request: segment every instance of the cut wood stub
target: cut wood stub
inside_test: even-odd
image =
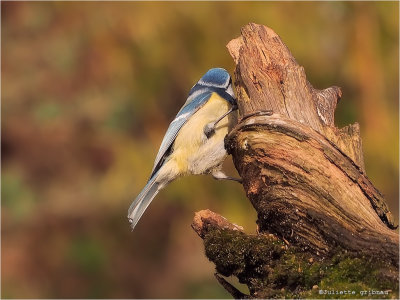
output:
[[[239,226],[240,225],[233,224],[227,221],[227,219],[207,209],[195,213],[195,216],[193,220],[192,227],[199,236],[203,238],[207,233],[208,227],[211,226],[217,227],[223,229],[227,229],[237,231],[243,231],[243,227]]]
[[[207,209],[196,213],[192,226],[203,240],[207,258],[215,264],[216,270],[215,276],[219,283],[236,299],[261,299],[290,298],[311,299],[318,298],[318,290],[314,287],[318,285],[320,289],[335,289],[339,286],[345,290],[349,288],[354,290],[367,288],[378,290],[386,290],[391,289],[394,293],[392,298],[396,297],[398,286],[398,272],[395,266],[382,259],[368,257],[360,253],[341,251],[329,258],[291,246],[287,240],[280,239],[272,234],[247,234],[237,229],[237,225],[229,223],[225,218]],[[247,285],[250,294],[244,294],[222,277],[236,276],[240,283]]]

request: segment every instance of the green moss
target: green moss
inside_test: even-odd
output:
[[[263,275],[267,271],[262,268],[268,260],[280,258],[284,251],[284,244],[275,238],[266,236],[251,236],[238,231],[216,229],[211,231],[206,236],[204,240],[206,253],[207,257],[216,264],[218,272],[225,276],[237,275],[251,271],[255,275]]]
[[[292,247],[288,250],[283,242],[273,237],[266,235],[247,235],[239,231],[225,230],[218,228],[211,228],[204,240],[207,257],[216,265],[217,272],[225,276],[235,275],[241,283],[246,283],[251,293],[250,297],[265,298],[349,298],[390,298],[398,296],[398,281],[393,282],[393,276],[387,276],[391,266],[382,266],[381,262],[353,255],[337,250],[337,254],[329,259],[319,260],[310,253],[299,251]]]
[[[314,291],[311,295],[320,298],[389,298],[398,296],[398,282],[392,282],[384,275],[384,271],[379,261],[369,259],[364,257],[360,258],[349,255],[337,254],[332,260],[335,264],[327,263],[321,266],[326,270],[324,276],[320,282],[318,291]],[[319,293],[321,289],[322,294]]]

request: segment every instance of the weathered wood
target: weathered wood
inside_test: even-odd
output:
[[[205,209],[197,213],[192,225],[204,240],[205,254],[216,266],[216,277],[219,283],[236,299],[259,298],[259,299],[280,298],[341,298],[347,295],[342,292],[350,293],[351,298],[365,298],[366,294],[360,294],[370,291],[379,292],[378,298],[398,298],[398,269],[376,257],[369,257],[354,253],[349,253],[344,250],[339,251],[328,258],[322,258],[306,250],[297,248],[272,234],[246,234],[224,218]],[[221,276],[236,276],[240,282],[248,286],[250,294],[246,296]]]
[[[236,244],[225,236],[246,241],[239,243],[243,253],[259,256],[257,252],[248,248],[255,243],[262,248],[258,237],[250,237],[238,230],[233,234],[233,227],[224,221],[222,226],[212,219],[221,220],[217,215],[201,213],[194,222],[198,226],[196,230],[205,241],[207,256],[216,264],[217,270],[225,270],[223,275],[235,275],[250,287],[250,297],[270,297],[313,294],[310,283],[299,275],[298,281],[289,286],[290,294],[279,292],[281,281],[271,278],[277,265],[288,264],[284,259],[298,259],[308,269],[310,259],[324,267],[321,261],[336,261],[329,266],[340,266],[342,261],[362,260],[365,272],[375,272],[378,282],[373,282],[367,275],[359,284],[372,284],[383,289],[379,282],[389,282],[390,288],[398,288],[398,272],[399,238],[393,218],[382,196],[365,175],[359,124],[354,124],[338,130],[334,124],[334,112],[342,93],[339,87],[331,87],[324,90],[317,90],[307,81],[304,69],[296,61],[288,49],[273,30],[262,25],[250,24],[243,28],[240,37],[231,41],[227,46],[236,64],[235,75],[235,84],[240,116],[239,123],[226,137],[226,146],[243,181],[247,196],[258,213],[258,224],[260,239],[265,234],[272,234],[286,245],[288,253],[282,253],[269,238],[263,240],[268,249],[275,249],[276,256],[262,259],[261,266],[252,266],[242,255],[237,255],[235,260],[227,262],[218,255],[218,248],[226,254],[228,242],[233,254],[237,253]],[[324,276],[316,276],[313,280],[317,286]],[[256,272],[255,268],[265,268],[271,271]],[[198,220],[209,220],[204,223]]]
[[[339,131],[334,127],[334,111],[338,102],[342,95],[341,89],[335,86],[322,90],[314,89],[311,84],[307,81],[304,68],[298,64],[286,46],[272,29],[251,23],[243,28],[240,37],[229,42],[227,46],[237,66],[235,73],[236,80],[235,84],[239,105],[239,111],[243,116],[261,110],[272,110],[273,112],[307,125],[311,128],[325,135],[329,138],[364,171],[364,166],[361,148],[361,140],[358,129],[350,132],[345,130]],[[338,140],[345,140],[337,144]]]
[[[274,232],[288,241],[316,253],[328,253],[338,245],[350,251],[386,257],[396,263],[398,251],[398,234],[387,227],[393,223],[386,218],[391,216],[386,206],[374,208],[370,203],[385,203],[381,195],[354,163],[321,134],[296,121],[275,114],[267,117],[252,117],[239,124],[229,135],[227,145],[234,158],[237,169],[242,178],[247,195],[258,213],[259,232]]]

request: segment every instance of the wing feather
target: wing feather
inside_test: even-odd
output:
[[[212,90],[204,89],[203,93],[198,93],[197,95],[193,95],[193,100],[189,98],[169,126],[160,146],[159,151],[156,157],[151,175],[149,181],[153,176],[160,168],[163,164],[166,158],[169,154],[172,146],[179,131],[182,127],[194,113],[198,111],[210,98],[213,91]]]

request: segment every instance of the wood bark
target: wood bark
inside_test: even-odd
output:
[[[270,277],[276,273],[276,266],[287,263],[281,259],[288,259],[289,252],[298,261],[312,261],[322,268],[326,262],[334,258],[335,262],[331,264],[332,270],[348,259],[366,259],[364,266],[370,267],[379,279],[392,289],[398,289],[398,276],[399,238],[393,218],[383,197],[366,176],[363,158],[360,128],[358,123],[339,129],[334,126],[334,112],[337,104],[342,95],[340,88],[334,86],[323,90],[317,90],[307,81],[304,68],[299,65],[283,42],[273,30],[265,26],[250,23],[242,29],[240,37],[231,41],[227,47],[236,64],[234,83],[239,107],[239,122],[226,138],[226,146],[242,179],[247,196],[258,213],[258,235],[246,236],[241,228],[208,211],[197,213],[192,227],[205,240],[206,254],[216,265],[218,273],[228,276],[235,275],[249,287],[250,295],[241,294],[226,282],[221,276],[217,276],[218,281],[235,297],[254,297],[309,296],[314,295],[311,287],[319,285],[325,276],[315,276],[315,285],[298,276],[297,284],[290,283]],[[235,247],[240,246],[247,255],[259,256],[250,248],[259,243],[272,246],[269,251],[276,254],[273,258],[266,254],[259,258],[259,265],[251,265],[243,255],[236,256],[237,262],[217,260],[218,251],[223,252],[228,248],[237,254]],[[312,268],[313,263],[305,263],[304,269]],[[365,278],[359,284],[373,284]],[[375,282],[375,287],[385,289],[384,285]],[[264,271],[256,273],[261,264]],[[276,247],[277,241],[284,242]],[[243,243],[234,242],[244,239]],[[227,264],[232,267],[220,267]],[[225,237],[230,232],[230,239]]]

